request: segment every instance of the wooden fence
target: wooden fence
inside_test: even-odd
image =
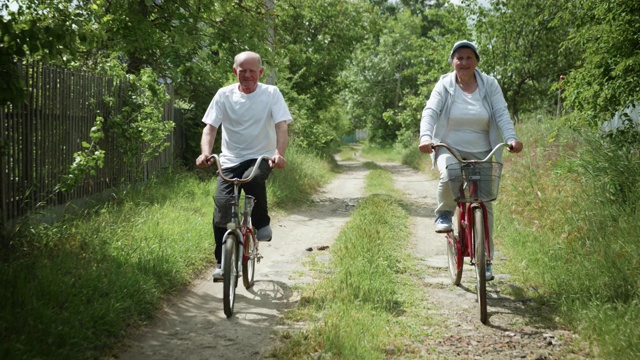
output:
[[[0,188],[2,199],[2,227],[12,220],[45,206],[63,204],[71,200],[84,197],[139,180],[144,181],[160,170],[170,167],[175,157],[173,135],[167,139],[170,145],[158,156],[144,164],[140,176],[133,173],[125,163],[124,156],[118,147],[114,137],[105,128],[105,138],[100,141],[99,147],[105,151],[104,167],[82,181],[74,190],[65,193],[54,190],[69,171],[69,167],[74,161],[74,153],[82,150],[82,141],[91,142],[89,135],[97,116],[101,116],[106,120],[121,109],[126,91],[126,84],[117,82],[112,78],[90,73],[66,70],[37,63],[19,66],[27,92],[26,102],[19,106],[0,106],[0,126],[2,133],[0,140]],[[173,105],[174,98],[171,89],[167,88],[171,100],[164,105],[163,121],[174,121],[176,112]],[[115,99],[115,105],[107,105],[106,96]]]

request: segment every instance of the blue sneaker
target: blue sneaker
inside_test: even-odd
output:
[[[452,229],[452,216],[451,212],[447,211],[446,211],[437,216],[437,217],[435,221],[435,232],[438,233],[446,233],[451,231]]]
[[[494,280],[495,277],[494,276],[492,270],[491,265],[486,265],[486,281],[489,281]]]

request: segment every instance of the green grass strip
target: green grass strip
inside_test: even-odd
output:
[[[330,273],[319,283],[305,288],[299,308],[287,315],[288,319],[294,321],[304,321],[314,324],[301,332],[283,334],[285,345],[275,350],[272,355],[278,358],[300,358],[313,354],[321,353],[322,358],[369,359],[383,359],[394,353],[409,351],[410,339],[424,334],[424,327],[429,321],[419,314],[425,314],[417,284],[419,280],[415,263],[409,252],[410,236],[409,217],[402,205],[400,195],[393,187],[391,174],[372,163],[367,163],[372,170],[367,177],[366,187],[367,197],[361,201],[343,228],[331,249]],[[316,262],[312,267],[321,272],[326,265]]]

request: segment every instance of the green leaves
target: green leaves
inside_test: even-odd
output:
[[[637,18],[640,11],[640,3],[632,0],[617,0],[606,2],[591,0],[582,1],[578,4],[568,0],[561,1],[567,10],[563,15],[563,18],[576,24],[567,45],[582,49],[581,58],[583,65],[569,74],[566,89],[566,98],[568,105],[573,106],[576,110],[592,116],[583,118],[581,123],[597,129],[602,122],[610,119],[617,112],[625,108],[638,99],[637,83],[640,78],[640,56],[637,51],[640,47],[640,23]]]
[[[104,164],[105,151],[98,146],[98,143],[104,136],[102,128],[104,121],[103,117],[98,116],[96,121],[90,132],[91,143],[84,141],[80,142],[83,150],[74,153],[74,162],[70,165],[68,174],[63,177],[61,182],[56,187],[56,191],[67,192],[72,190],[88,175],[96,175],[96,168],[102,168]]]

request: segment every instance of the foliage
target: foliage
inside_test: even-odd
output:
[[[292,136],[294,141],[307,148],[320,151],[334,149],[338,140],[347,129],[340,118],[336,119],[332,115],[338,115],[340,86],[338,76],[345,66],[352,53],[353,47],[364,38],[372,16],[370,8],[359,2],[347,2],[339,0],[312,1],[294,0],[276,2],[276,13],[275,28],[279,30],[276,35],[273,56],[276,60],[277,82],[290,106],[296,120],[292,126]]]
[[[520,134],[527,147],[518,159],[514,156],[501,180],[501,197],[518,201],[497,201],[496,227],[513,266],[511,273],[517,274],[523,288],[536,290],[528,295],[558,311],[560,321],[577,329],[581,336],[594,342],[601,358],[638,358],[640,347],[636,340],[640,334],[639,330],[640,276],[636,270],[640,264],[640,242],[637,235],[640,229],[637,219],[640,196],[637,185],[640,180],[640,160],[637,152],[602,144],[595,133],[580,133],[558,126],[557,122],[545,121],[541,123],[528,122],[520,127]]]
[[[103,126],[104,120],[102,117],[97,117],[94,126],[91,128],[90,133],[91,144],[84,141],[81,144],[83,150],[74,153],[74,162],[69,168],[69,174],[63,176],[62,182],[56,186],[56,191],[67,192],[73,190],[87,174],[96,175],[96,168],[102,168],[104,164],[105,151],[100,148],[98,143],[104,138]]]
[[[567,23],[572,24],[572,32],[566,46],[581,49],[581,66],[570,73],[566,81],[565,97],[568,105],[585,115],[579,123],[595,128],[613,117],[615,113],[624,109],[638,100],[638,79],[640,79],[640,36],[640,22],[637,17],[640,12],[640,2],[633,0],[618,0],[603,2],[595,0],[578,1],[562,0],[565,11],[561,14]]]
[[[18,1],[14,2],[15,7],[10,7],[10,3],[3,1],[0,5],[0,79],[0,106],[9,103],[16,105],[22,103],[25,98],[25,90],[15,64],[25,58],[55,62],[63,62],[76,54],[77,44],[87,38],[81,30],[83,16],[81,10],[73,4],[74,0],[39,0],[37,1]]]
[[[162,120],[163,112],[163,107],[169,98],[165,91],[165,86],[159,82],[154,73],[149,69],[142,69],[139,76],[127,74],[127,96],[122,111],[114,115],[108,120],[106,125],[110,133],[114,135],[119,143],[126,160],[133,164],[136,160],[139,167],[157,154],[168,145],[168,137],[173,129],[174,122]]]
[[[467,2],[470,14],[475,20],[474,32],[481,60],[478,67],[487,73],[496,77],[501,86],[510,109],[517,120],[519,113],[543,109],[550,113],[555,107],[558,97],[549,91],[558,81],[561,75],[566,74],[575,66],[580,54],[579,48],[563,46],[563,42],[569,35],[571,23],[561,21],[557,18],[565,11],[561,3],[551,0],[526,1],[522,0],[501,0],[492,2],[489,8],[472,1]]]
[[[357,47],[349,70],[343,73],[344,94],[350,119],[355,127],[368,128],[371,142],[388,145],[398,141],[405,146],[417,137],[421,112],[431,90],[441,75],[449,71],[449,66],[446,61],[449,47],[459,39],[466,36],[466,20],[460,7],[450,5],[444,6],[440,4],[427,9],[420,15],[415,15],[407,10],[400,12],[396,17],[387,19],[378,35],[370,36],[368,40]]]

